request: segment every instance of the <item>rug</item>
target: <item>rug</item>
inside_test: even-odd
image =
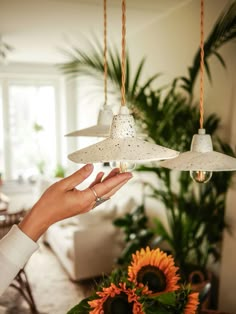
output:
[[[66,314],[68,310],[90,294],[94,286],[94,280],[83,281],[79,283],[75,283],[69,280],[68,276],[60,264],[58,260],[50,248],[45,245],[41,242],[39,251],[35,252],[27,264],[25,268],[32,290],[35,301],[40,314]],[[0,298],[0,314],[29,314],[31,313],[26,302],[14,288],[9,287],[6,291]]]

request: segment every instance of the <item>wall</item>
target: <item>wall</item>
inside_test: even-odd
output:
[[[224,235],[223,245],[222,252],[221,271],[220,282],[220,294],[219,303],[220,309],[233,313],[235,313],[236,307],[235,291],[236,289],[235,275],[236,255],[235,249],[236,245],[236,215],[235,206],[236,194],[236,190],[235,177],[233,184],[228,194],[226,214],[226,221],[230,223],[232,234],[225,232]],[[231,143],[235,148],[236,144],[236,123],[235,125],[236,117],[236,109],[235,104],[232,109],[228,111],[232,114],[231,135]],[[231,97],[233,98],[235,102],[235,98]]]
[[[168,15],[151,22],[145,29],[140,30],[135,34],[131,34],[127,40],[127,45],[131,56],[134,69],[143,56],[147,57],[146,61],[145,72],[146,78],[157,72],[164,73],[158,80],[157,84],[160,86],[171,81],[177,76],[186,75],[188,66],[192,64],[193,57],[199,46],[200,40],[200,1],[192,1],[186,3],[186,5]],[[236,120],[236,110],[235,83],[234,76],[236,68],[236,50],[234,45],[231,43],[223,47],[220,51],[227,65],[226,71],[213,56],[210,61],[213,80],[212,86],[206,78],[205,81],[205,109],[206,113],[216,113],[221,117],[222,121],[220,132],[221,137],[235,146],[236,142],[235,138],[236,132],[235,122]],[[236,308],[236,299],[234,295],[236,290],[235,270],[236,260],[236,236],[225,233],[223,245],[223,254],[220,273],[220,309],[234,313]],[[205,36],[206,38],[222,10],[229,1],[221,0],[205,0]],[[231,224],[234,232],[236,225],[236,212],[234,208],[234,204],[236,200],[236,189],[232,188],[228,196],[228,203],[226,213],[226,218]],[[195,90],[195,99],[198,99],[198,81]]]

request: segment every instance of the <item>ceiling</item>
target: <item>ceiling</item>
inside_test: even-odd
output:
[[[7,0],[0,0],[0,33],[4,42],[14,47],[14,50],[8,53],[8,58],[9,62],[21,62],[54,63],[63,62],[67,59],[59,49],[69,47],[74,44],[82,48],[86,43],[86,39],[91,38],[93,33],[102,39],[103,29],[103,0]],[[170,13],[193,0],[127,0],[127,37],[137,32],[151,22],[169,14]],[[121,0],[107,0],[108,34],[108,40],[119,43],[121,36]]]

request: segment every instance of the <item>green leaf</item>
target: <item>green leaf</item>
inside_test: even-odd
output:
[[[174,292],[168,292],[170,293],[165,293],[155,297],[150,297],[166,305],[174,305],[176,300],[176,296]]]
[[[207,62],[211,55],[216,55],[220,62],[225,68],[225,64],[222,57],[217,54],[217,50],[219,50],[222,46],[231,41],[235,40],[236,36],[236,1],[232,1],[231,5],[226,5],[226,6],[215,23],[211,31],[204,44],[204,61],[206,66],[206,70],[210,79],[210,69]],[[186,79],[180,78],[186,83],[183,84],[183,88],[188,91],[190,95],[192,95],[194,86],[200,67],[200,49],[198,49],[194,57],[193,63],[189,69],[188,74],[189,75]],[[190,80],[188,85],[187,80]]]
[[[207,61],[205,59],[205,66],[206,72],[208,76],[209,81],[212,83],[212,78],[210,70],[210,68]]]
[[[154,230],[156,234],[162,236],[164,240],[167,240],[172,247],[173,243],[171,237],[168,233],[162,222],[157,218],[154,218],[155,228],[155,230]]]
[[[93,297],[89,297],[87,298],[82,300],[79,304],[74,307],[68,312],[66,313],[69,314],[89,314],[90,310],[91,312],[91,308],[88,304],[88,301],[90,301],[95,298]]]
[[[170,313],[176,314],[175,306],[174,305],[176,304],[173,303],[169,305],[170,304],[165,304],[158,301],[157,297],[148,297],[142,302],[143,304],[143,309],[145,313],[146,314],[172,314]]]
[[[134,80],[133,85],[131,88],[131,90],[130,94],[132,98],[134,97],[135,93],[136,89],[137,91],[138,84],[142,70],[145,62],[145,58],[143,58],[139,64]]]
[[[214,51],[214,54],[218,59],[223,67],[226,68],[226,64],[221,55],[216,51]]]

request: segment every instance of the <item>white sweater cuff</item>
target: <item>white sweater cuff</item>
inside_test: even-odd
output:
[[[1,240],[0,245],[0,251],[9,261],[10,262],[20,268],[24,268],[23,267],[32,254],[39,248],[38,244],[31,239],[24,233],[19,229],[17,225],[14,225],[5,237]]]

